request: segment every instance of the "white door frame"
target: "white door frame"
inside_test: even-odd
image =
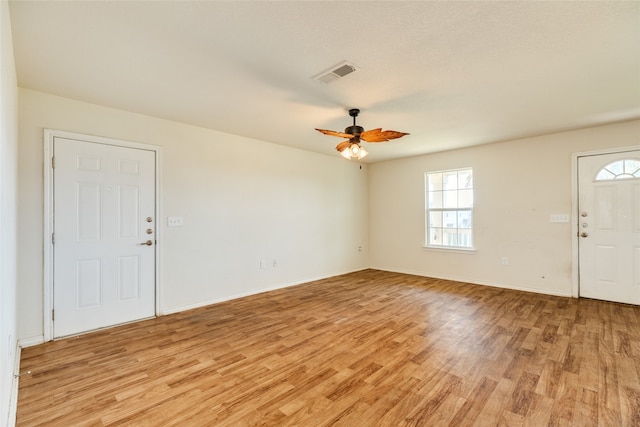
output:
[[[155,253],[155,316],[160,315],[160,298],[161,234],[162,230],[161,223],[161,179],[162,174],[161,167],[161,160],[162,152],[161,147],[152,145],[70,132],[56,130],[44,129],[44,201],[43,266],[44,275],[43,280],[44,287],[43,302],[43,329],[45,342],[53,340],[54,335],[52,314],[53,306],[53,244],[52,240],[54,212],[53,208],[54,194],[53,190],[54,178],[52,164],[54,138],[58,137],[69,139],[128,148],[142,149],[155,152],[156,169],[155,180],[155,209],[158,220],[156,232],[157,243],[154,247]]]
[[[637,151],[639,146],[628,146],[621,147],[574,153],[572,155],[571,173],[572,185],[572,219],[571,223],[572,243],[572,297],[579,298],[579,287],[580,283],[579,276],[579,229],[578,225],[580,219],[578,210],[579,206],[578,181],[579,181],[578,172],[578,162],[580,157],[589,156],[621,153],[629,151]]]

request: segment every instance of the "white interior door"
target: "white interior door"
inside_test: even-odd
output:
[[[61,337],[149,317],[155,316],[155,232],[156,228],[155,199],[155,153],[151,151],[54,137],[53,148],[55,161],[53,190],[54,195],[53,294],[53,325],[54,337]]]
[[[580,296],[584,297],[640,305],[640,149],[627,152],[580,157],[578,159],[579,222],[578,226],[579,242],[579,282]]]

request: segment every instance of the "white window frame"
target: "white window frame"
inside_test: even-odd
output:
[[[610,181],[624,179],[640,179],[640,167],[638,164],[640,159],[634,158],[623,159],[617,160],[602,167],[597,174],[594,180],[597,181]],[[618,165],[621,169],[619,173],[613,168]],[[633,162],[632,165],[628,163]],[[606,176],[607,173],[610,176]]]
[[[474,225],[474,206],[473,197],[474,193],[473,180],[473,167],[463,167],[454,169],[429,171],[424,173],[425,215],[425,223],[424,248],[433,250],[456,251],[471,253],[475,252]],[[456,216],[461,212],[470,212],[471,224],[469,235],[471,241],[471,245],[459,246],[456,241],[456,245],[446,244],[443,240],[442,244],[434,244],[430,242],[430,230],[433,228],[430,222],[431,218],[430,213],[437,212],[456,212]],[[429,184],[429,175],[444,174],[455,172],[457,173],[470,171],[472,183],[470,188],[459,188],[458,184],[455,189],[446,190],[444,187],[440,190],[435,191],[430,189]],[[442,192],[443,197],[445,191],[451,192],[455,191],[457,203],[455,208],[449,207],[444,207],[444,200],[442,207],[436,208],[429,207],[430,193]],[[460,207],[458,203],[460,199],[460,190],[471,190],[471,206]],[[461,234],[457,231],[461,229],[457,226],[451,230],[456,230],[456,236]],[[441,224],[441,229],[445,230],[444,224]],[[444,231],[442,237],[444,240]]]

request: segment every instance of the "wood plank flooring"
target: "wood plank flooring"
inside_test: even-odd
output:
[[[548,296],[371,270],[359,272],[27,348],[22,351],[17,417],[17,426],[459,426],[640,426],[640,307],[619,304]]]

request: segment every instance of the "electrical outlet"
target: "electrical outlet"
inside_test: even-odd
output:
[[[260,259],[259,264],[260,269],[266,269],[267,265],[266,261],[265,260],[261,260]]]
[[[502,264],[503,266],[507,266],[509,264],[509,260],[508,257],[502,257]]]

